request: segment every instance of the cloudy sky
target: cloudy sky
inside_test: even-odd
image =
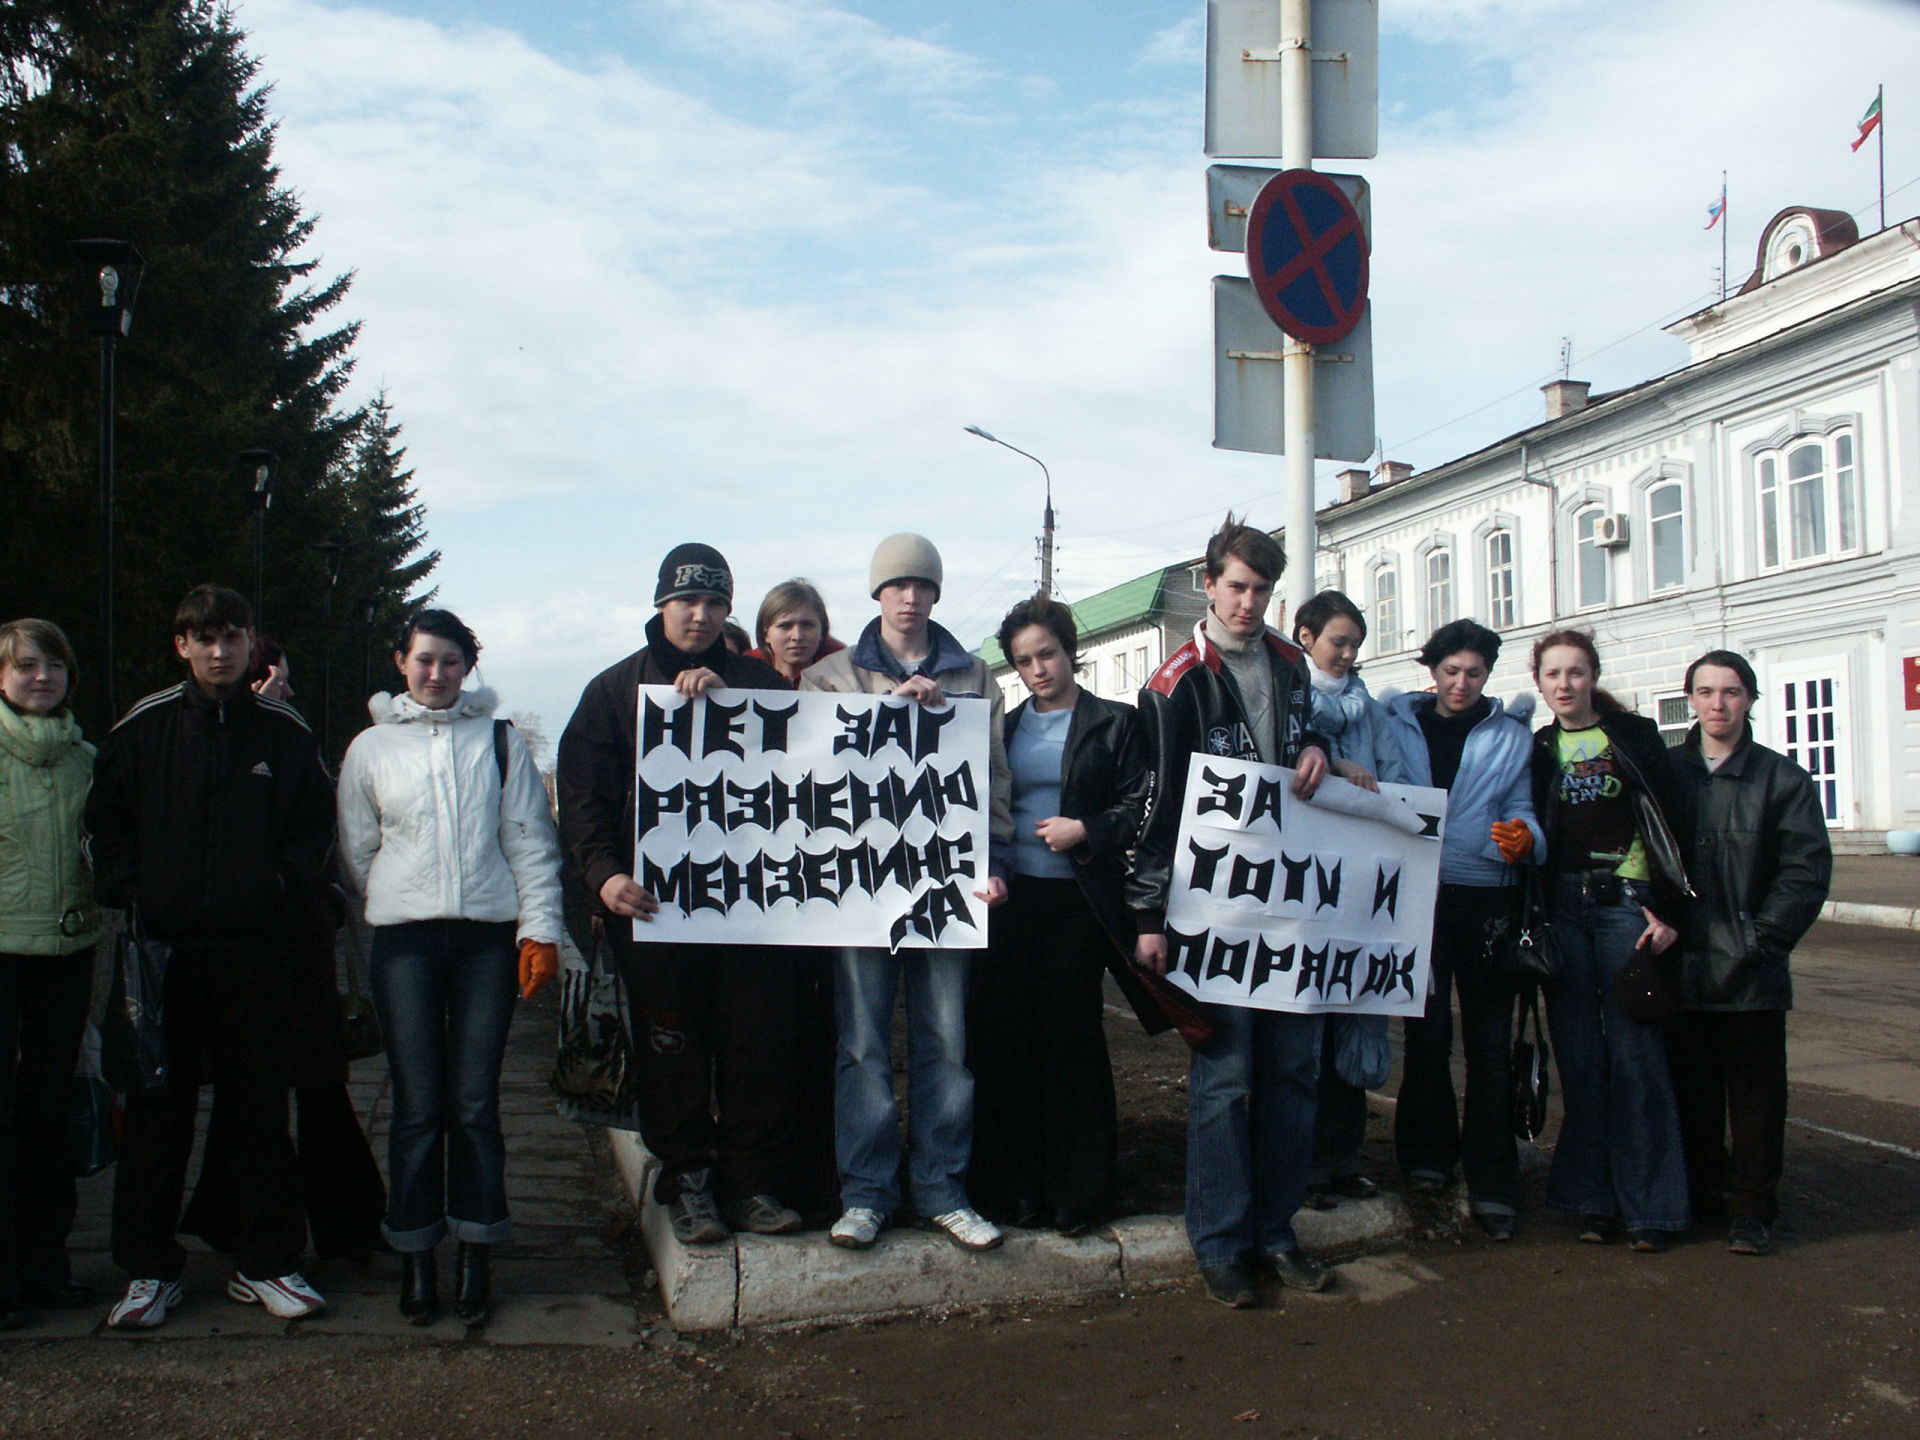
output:
[[[343,313],[362,318],[357,390],[387,389],[443,561],[440,596],[480,631],[490,682],[557,733],[586,678],[638,645],[660,555],[679,540],[706,539],[729,555],[748,619],[767,585],[797,572],[822,584],[844,636],[869,618],[865,566],[877,537],[912,528],[938,541],[948,572],[939,618],[972,644],[1036,581],[1041,475],[1030,462],[963,432],[975,423],[1047,461],[1059,515],[1058,584],[1073,599],[1192,552],[1229,504],[1272,526],[1285,520],[1284,460],[1212,449],[1210,275],[1246,273],[1240,257],[1207,250],[1202,139],[1204,3],[1192,0],[411,0],[239,0],[234,9],[271,86],[283,175],[319,222],[312,254],[357,278]],[[1845,209],[1876,226],[1874,148],[1847,149],[1876,85],[1887,81],[1889,217],[1920,212],[1920,87],[1920,4],[1889,0],[1383,0],[1379,158],[1322,163],[1371,183],[1379,455],[1427,468],[1535,421],[1568,339],[1574,376],[1609,390],[1676,367],[1684,352],[1659,326],[1718,297],[1719,232],[1702,229],[1728,170],[1732,277],[1745,277],[1764,221],[1791,203]]]

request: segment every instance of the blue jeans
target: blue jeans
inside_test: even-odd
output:
[[[383,1234],[396,1251],[430,1250],[449,1229],[459,1241],[494,1244],[512,1235],[505,1191],[505,1152],[498,1105],[499,1079],[517,988],[517,951],[514,922],[431,920],[374,928],[370,971],[371,989],[385,1034],[392,1090],[389,1130],[389,1202]]]
[[[863,1207],[888,1215],[899,1205],[901,1144],[893,1079],[891,1042],[895,996],[904,977],[908,1025],[909,1197],[918,1215],[937,1216],[968,1205],[964,1183],[971,1152],[973,1079],[965,1063],[965,1011],[971,965],[969,951],[851,947],[837,951],[835,998],[838,1046],[835,1086],[836,1151],[844,1208]]]
[[[1550,1206],[1584,1215],[1616,1218],[1629,1229],[1684,1231],[1690,1223],[1687,1179],[1677,1106],[1668,1066],[1664,1027],[1635,1022],[1622,1011],[1613,995],[1613,979],[1626,966],[1645,927],[1646,886],[1632,882],[1596,885],[1578,874],[1554,878],[1552,924],[1562,952],[1562,974],[1545,986],[1549,1031],[1560,1077],[1565,1114],[1554,1152],[1547,1197]]]
[[[1189,1243],[1201,1267],[1238,1263],[1251,1251],[1276,1252],[1296,1247],[1292,1218],[1304,1199],[1312,1165],[1324,1017],[1222,1005],[1205,1005],[1216,1033],[1191,1055],[1185,1215]]]

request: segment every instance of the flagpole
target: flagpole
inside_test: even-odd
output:
[[[1877,126],[1879,173],[1879,229],[1884,230],[1886,226],[1885,198],[1886,194],[1884,148],[1886,125],[1884,110],[1884,84],[1877,87],[1876,104],[1879,121]]]
[[[1720,300],[1726,300],[1726,227],[1731,224],[1726,217],[1726,171],[1720,171]]]

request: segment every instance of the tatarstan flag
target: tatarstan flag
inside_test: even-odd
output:
[[[1858,123],[1859,131],[1857,138],[1851,143],[1851,149],[1856,152],[1881,124],[1881,96],[1876,93],[1876,97]]]

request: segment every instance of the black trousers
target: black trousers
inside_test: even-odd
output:
[[[386,1186],[344,1081],[295,1086],[295,1137],[307,1229],[314,1254],[321,1259],[358,1259],[389,1249],[379,1229],[386,1207]],[[196,1235],[216,1250],[233,1251],[237,1232],[234,1146],[217,1114],[207,1131],[200,1174],[180,1225],[181,1233]]]
[[[1361,1150],[1365,1143],[1368,1114],[1367,1090],[1341,1079],[1336,1066],[1336,1026],[1329,1022],[1324,1028],[1313,1158],[1314,1183],[1333,1183],[1361,1173]]]
[[[76,1189],[67,1131],[74,1072],[88,1012],[94,955],[92,948],[67,956],[0,955],[0,1310],[17,1302],[22,1290],[57,1288],[71,1280],[66,1244],[76,1211]]]
[[[795,1185],[796,1112],[802,1079],[798,1063],[805,954],[785,947],[615,944],[615,952],[628,993],[631,1031],[640,1079],[642,1140],[662,1164],[653,1193],[662,1204],[676,1197],[686,1174],[712,1167],[723,1199],[792,1193]]]
[[[128,1094],[113,1204],[112,1246],[115,1262],[133,1278],[178,1279],[186,1254],[176,1238],[187,1166],[193,1145],[200,1084],[212,1083],[214,1126],[224,1132],[230,1161],[233,1257],[240,1272],[258,1279],[296,1271],[306,1232],[299,1168],[288,1126],[288,1009],[285,965],[272,945],[253,947],[178,946],[166,973],[163,1006],[172,1078],[163,1089],[147,1094]]]
[[[975,961],[968,1025],[968,1065],[975,1083],[975,1113],[968,1193],[979,1206],[1005,1214],[1034,1205],[1047,1215],[1061,1208],[1096,1216],[1111,1203],[1117,1141],[1116,1101],[1103,1023],[1103,984],[1110,941],[1075,880],[1014,875],[1006,905],[993,915],[990,949]]]
[[[1396,1158],[1402,1173],[1425,1171],[1450,1177],[1457,1162],[1463,1169],[1471,1202],[1500,1211],[1517,1212],[1521,1197],[1517,1147],[1512,1128],[1512,1034],[1517,991],[1486,968],[1483,951],[1485,921],[1516,901],[1515,887],[1478,887],[1442,883],[1437,901],[1432,952],[1432,987],[1423,1017],[1404,1020],[1403,1073],[1395,1117]],[[1451,1066],[1453,1031],[1452,993],[1457,987],[1466,1074],[1464,1121],[1457,1104]]]
[[[1693,1010],[1668,1029],[1668,1050],[1696,1214],[1704,1206],[1710,1214],[1723,1198],[1728,1215],[1773,1223],[1778,1213],[1777,1193],[1784,1165],[1784,1132],[1787,1110],[1786,1014],[1784,1010],[1711,1012]]]

